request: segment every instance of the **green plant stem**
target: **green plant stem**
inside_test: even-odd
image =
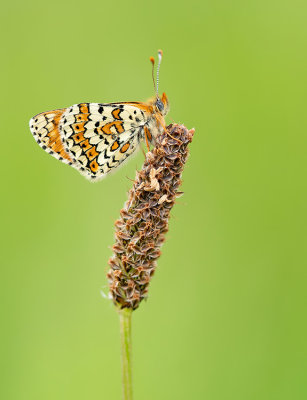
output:
[[[131,322],[132,310],[127,308],[119,310],[120,320],[120,330],[121,352],[122,375],[123,395],[123,400],[132,400],[132,388],[131,353]]]

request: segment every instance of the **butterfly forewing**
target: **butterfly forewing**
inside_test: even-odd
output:
[[[35,116],[30,120],[30,128],[33,135],[38,144],[47,152],[65,163],[71,163],[72,159],[67,153],[64,148],[59,129],[59,122],[62,116],[66,109],[59,109],[54,111],[46,112],[42,113]]]
[[[101,178],[118,166],[130,155],[135,151],[143,134],[143,129],[150,115],[146,111],[146,105],[141,103],[118,103],[103,104],[97,103],[80,103],[67,108],[40,114],[32,118],[30,122],[31,131],[37,142],[48,152],[65,163],[69,163],[89,179],[96,179]]]

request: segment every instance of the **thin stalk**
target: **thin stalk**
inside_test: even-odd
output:
[[[131,353],[131,323],[132,309],[124,308],[119,311],[120,319],[120,330],[121,352],[122,374],[123,400],[132,400],[132,388]]]

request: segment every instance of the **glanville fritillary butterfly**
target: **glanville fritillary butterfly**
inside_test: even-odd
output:
[[[96,181],[101,179],[124,162],[139,146],[144,139],[149,150],[150,143],[154,143],[156,136],[165,130],[165,123],[164,118],[169,110],[169,103],[166,94],[158,95],[159,71],[163,53],[159,49],[156,84],[154,83],[156,93],[155,97],[145,103],[139,102],[93,103],[81,103],[69,107],[41,113],[33,117],[30,121],[30,129],[37,143],[47,152],[59,160],[70,165],[91,181]],[[154,58],[151,56],[153,82]]]

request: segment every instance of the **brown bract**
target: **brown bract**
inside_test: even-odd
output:
[[[114,255],[109,260],[110,269],[107,275],[109,282],[110,293],[115,304],[122,308],[136,309],[142,300],[147,297],[148,286],[156,267],[156,261],[161,253],[160,248],[165,239],[165,234],[168,230],[168,222],[171,209],[175,203],[175,198],[182,194],[178,189],[181,183],[181,175],[188,156],[188,144],[192,141],[194,130],[189,130],[182,125],[173,124],[167,127],[167,131],[157,137],[155,148],[146,154],[146,159],[141,171],[137,172],[133,187],[129,192],[128,199],[120,213],[121,217],[115,224],[115,234],[116,242],[113,248]]]

